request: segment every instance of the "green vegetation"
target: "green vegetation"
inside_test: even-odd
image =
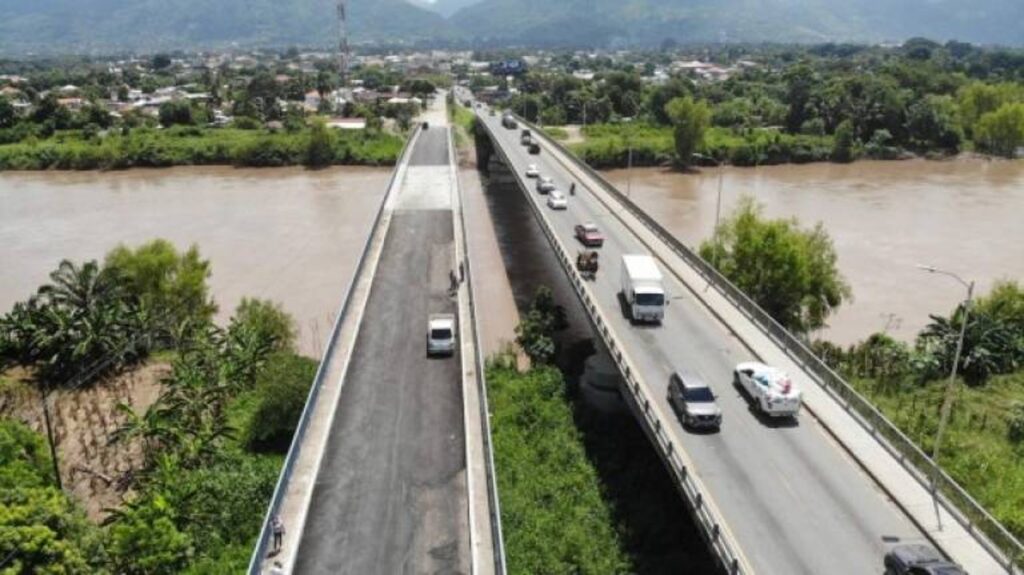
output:
[[[567,323],[564,309],[555,303],[551,290],[544,285],[537,289],[530,308],[516,327],[516,342],[530,359],[534,365],[550,364],[555,358],[558,351],[555,336],[557,332],[563,330],[567,327]]]
[[[612,511],[603,499],[597,474],[587,458],[580,434],[576,429],[560,372],[550,367],[538,367],[527,373],[517,373],[513,361],[492,361],[487,368],[488,390],[492,414],[492,429],[508,567],[510,574],[555,573],[601,574],[630,572],[631,568],[612,519]]]
[[[573,146],[595,168],[626,166],[627,150],[632,144],[634,165],[687,164],[695,151],[739,166],[832,160],[843,162],[863,157],[890,159],[913,155],[948,155],[972,148],[985,153],[1013,156],[1024,139],[1024,98],[1024,61],[1019,54],[982,50],[952,42],[944,46],[918,39],[899,48],[856,46],[749,46],[707,47],[707,58],[729,71],[725,80],[708,80],[695,72],[673,71],[669,65],[679,54],[667,52],[641,54],[628,62],[609,58],[584,59],[572,54],[556,54],[547,70],[527,72],[516,84],[520,92],[505,104],[532,121],[543,120],[543,124],[586,124],[587,141]],[[682,117],[701,119],[690,127],[711,125],[702,139],[699,130],[677,131],[683,146],[677,150],[656,134],[671,133]],[[694,103],[674,119],[666,105],[689,100]],[[584,80],[568,73],[581,67],[596,71],[593,79]]]
[[[751,197],[744,197],[732,215],[724,220],[714,236],[700,245],[700,255],[745,293],[782,325],[799,333],[805,333],[823,326],[828,315],[851,297],[851,291],[837,268],[837,258],[830,237],[820,224],[811,230],[802,230],[796,220],[766,220],[759,205]]]
[[[694,153],[702,146],[706,132],[710,124],[711,116],[711,111],[705,102],[696,102],[690,97],[677,97],[668,102],[665,106],[665,111],[673,127],[673,134],[676,156],[676,161],[679,165],[686,166],[692,162]]]
[[[569,136],[568,132],[563,128],[555,126],[549,127],[542,127],[543,131],[550,137],[555,140],[562,141],[567,140]]]
[[[142,465],[121,479],[129,481],[131,497],[111,514],[103,526],[90,525],[76,505],[52,485],[52,466],[43,440],[14,422],[0,421],[0,529],[6,534],[0,542],[0,554],[13,554],[14,573],[106,573],[147,574],[240,572],[244,569],[316,370],[317,362],[295,355],[295,323],[276,303],[244,298],[225,329],[211,323],[215,305],[208,295],[209,265],[194,247],[183,253],[164,240],[157,240],[136,248],[120,247],[109,253],[104,264],[62,262],[47,285],[0,320],[0,371],[11,365],[23,365],[40,385],[51,386],[67,379],[100,385],[104,374],[129,368],[155,349],[172,362],[170,374],[162,379],[158,399],[142,413],[125,403],[116,407],[122,426],[108,438],[112,442],[132,442],[142,449]],[[98,360],[115,360],[103,370],[94,369]]]
[[[951,417],[939,456],[942,467],[1016,536],[1024,536],[1024,425],[1024,307],[1024,290],[1016,282],[1003,282],[975,303],[968,324]],[[936,315],[911,346],[878,333],[845,350],[821,340],[814,343],[815,350],[928,454],[932,451],[964,311],[961,305],[948,317]]]
[[[86,519],[84,513],[53,484],[52,465],[45,442],[41,437],[19,423],[0,420],[0,534],[0,556],[4,557],[3,574],[37,573],[45,575],[105,573],[105,552],[98,532]]]
[[[259,167],[342,164],[386,165],[394,163],[402,147],[402,140],[397,136],[381,132],[365,131],[338,131],[329,135],[315,126],[307,130],[293,133],[258,130],[212,129],[180,126],[159,131],[149,128],[141,128],[92,137],[80,132],[62,132],[49,139],[24,141],[0,146],[0,170],[83,169],[119,169],[135,167],[164,167],[180,165],[229,165]]]

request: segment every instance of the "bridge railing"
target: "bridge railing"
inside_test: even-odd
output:
[[[593,319],[596,329],[622,374],[630,399],[637,408],[653,438],[657,441],[680,490],[689,505],[690,510],[705,539],[729,575],[737,575],[750,572],[733,541],[727,536],[723,521],[705,493],[699,479],[689,471],[683,456],[665,430],[654,403],[646,394],[646,388],[638,378],[638,371],[633,366],[589,292],[589,286],[574,265],[575,259],[569,254],[553,232],[551,226],[544,224],[541,228],[552,245],[561,264],[568,275],[575,291]],[[528,201],[539,219],[546,222],[546,216],[533,201]],[[497,144],[495,149],[502,157],[507,166],[512,166],[504,150]],[[487,130],[492,129],[484,123]]]
[[[461,220],[462,242],[464,247],[465,273],[467,278],[469,307],[475,336],[474,346],[476,354],[473,359],[477,376],[480,413],[483,428],[482,433],[483,443],[486,459],[486,470],[495,570],[496,575],[505,575],[507,568],[504,546],[500,506],[493,452],[489,404],[488,401],[485,363],[480,335],[481,331],[476,303],[477,298],[473,280],[473,270],[470,245],[465,217],[465,203],[457,173],[454,184],[460,199],[459,216]],[[453,137],[450,131],[449,138]]]
[[[562,144],[547,136],[538,126],[519,118],[521,122],[529,126],[597,182],[655,235],[696,271],[717,291],[729,301],[794,360],[888,451],[918,482],[937,495],[937,500],[975,539],[1000,561],[1009,573],[1020,572],[1019,560],[1024,559],[1024,544],[972,497],[894,424],[810,349],[807,341],[798,337],[782,326],[743,292],[695,252],[680,241],[595,170],[579,159]]]
[[[316,373],[277,482],[248,568],[249,575],[260,575],[272,532],[272,519],[278,513],[286,492],[308,428],[309,422],[317,402],[326,373],[326,367],[333,358],[333,351],[343,323],[349,312],[353,291],[363,271],[375,231],[381,220],[387,200],[398,174],[400,168],[406,160],[410,147],[420,129],[418,124],[406,141],[394,167],[365,243],[362,249],[353,273],[345,290],[345,295],[336,317],[320,363]]]

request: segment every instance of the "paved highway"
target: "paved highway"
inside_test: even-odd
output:
[[[573,239],[573,225],[586,221],[597,222],[607,238],[600,254],[602,267],[593,286],[597,300],[622,343],[643,373],[643,379],[665,414],[673,414],[666,398],[668,375],[679,368],[698,374],[713,387],[725,416],[721,433],[695,433],[684,430],[674,418],[668,431],[678,445],[683,445],[754,571],[766,574],[860,574],[883,573],[882,558],[887,546],[882,537],[922,540],[920,531],[807,412],[790,422],[776,422],[757,416],[731,381],[732,366],[754,357],[675,277],[665,272],[671,302],[661,327],[632,326],[623,313],[618,299],[621,254],[649,252],[620,221],[579,184],[566,212],[549,211],[529,179],[530,198],[546,211],[559,241],[570,251],[583,248]],[[537,164],[541,173],[552,177],[559,189],[568,192],[570,181],[559,163],[545,153],[530,156],[519,142],[519,129],[509,130],[500,126],[500,116],[479,116],[491,127],[521,180],[528,164]]]
[[[456,313],[456,303],[447,293],[453,258],[453,223],[449,195],[447,131],[437,127],[422,132],[413,150],[407,175],[398,197],[313,494],[295,565],[295,573],[340,574],[387,573],[469,573],[469,540],[465,473],[466,467],[460,356],[444,359],[425,358],[425,324],[428,313]]]

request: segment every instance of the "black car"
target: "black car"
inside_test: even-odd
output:
[[[531,142],[528,147],[528,152],[535,155],[540,153],[541,150],[539,145],[535,142],[531,141]]]
[[[906,544],[893,547],[884,557],[885,575],[967,575],[965,571],[959,566],[949,561],[933,548],[922,544]]]

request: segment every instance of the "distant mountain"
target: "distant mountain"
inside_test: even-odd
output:
[[[613,47],[631,45],[656,46],[668,39],[678,42],[739,41],[819,42],[828,41],[896,41],[915,36],[990,44],[1024,45],[1024,0],[432,0],[349,0],[350,32],[354,41],[414,42],[422,40],[458,41],[496,45]],[[326,46],[334,43],[337,27],[333,0],[0,0],[0,53],[47,52],[105,52],[121,49],[149,51],[219,47],[235,44],[245,46]]]
[[[447,18],[451,16],[461,9],[480,3],[483,0],[435,0],[426,8],[438,13]]]
[[[915,36],[925,36],[941,40],[956,39],[978,43],[1024,45],[1024,1],[1017,0],[789,0],[486,0],[458,11],[451,20],[465,35],[476,40],[500,44],[553,45],[656,45],[666,39],[683,42],[734,41],[796,41],[800,42],[900,40]]]
[[[331,45],[338,35],[334,0],[0,0],[0,53],[35,52],[100,52],[114,49],[159,50],[215,47],[233,44],[248,46]],[[443,16],[401,0],[348,0],[349,31],[354,41],[410,42],[423,39],[445,39],[455,34]]]

